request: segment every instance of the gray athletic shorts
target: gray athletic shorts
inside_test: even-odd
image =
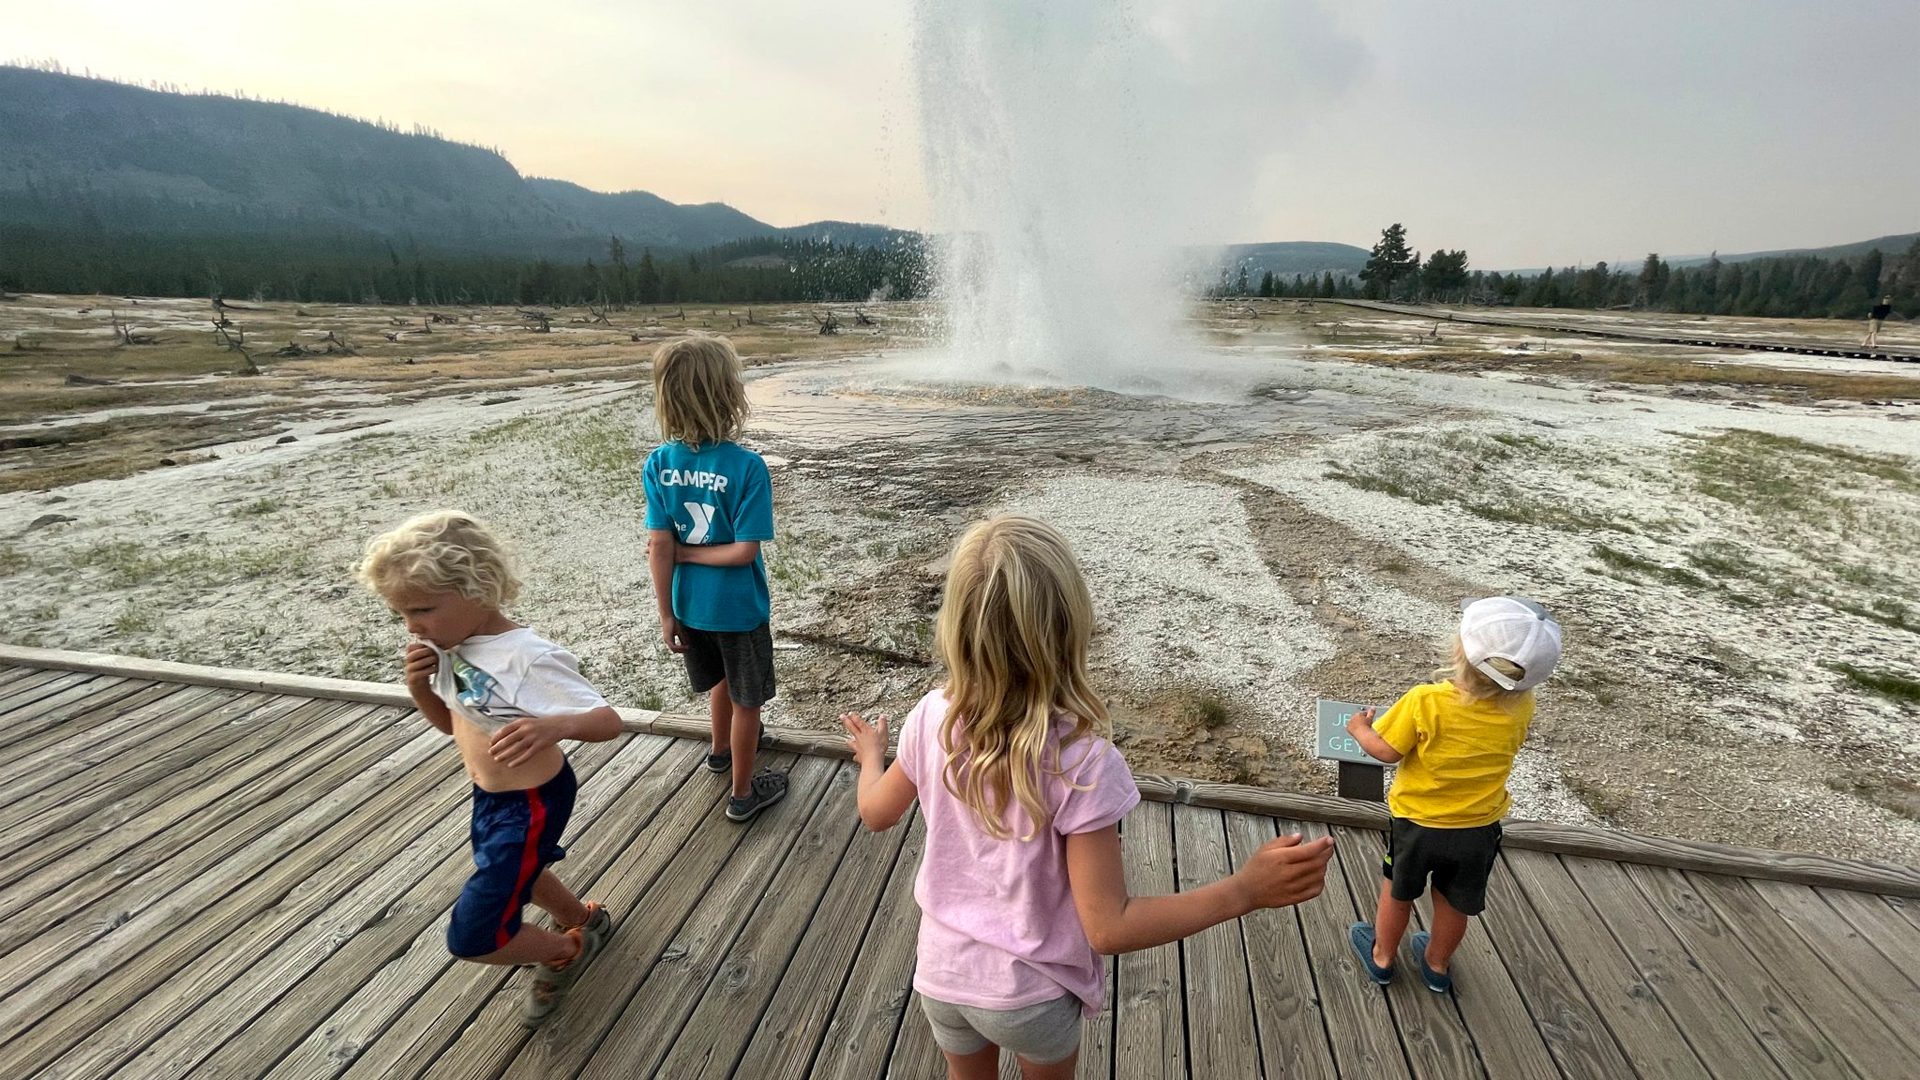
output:
[[[744,708],[759,708],[776,695],[770,626],[764,623],[752,630],[743,632],[715,632],[681,625],[680,633],[687,650],[684,656],[693,692],[704,695],[724,680],[731,702]]]
[[[1071,995],[1019,1009],[995,1010],[943,1002],[921,995],[921,1002],[937,1045],[945,1052],[964,1057],[979,1052],[991,1043],[1039,1065],[1063,1061],[1078,1049],[1082,1026],[1082,1003]]]

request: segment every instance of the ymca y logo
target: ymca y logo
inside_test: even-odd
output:
[[[692,523],[684,542],[695,545],[706,543],[710,535],[715,507],[704,503],[686,502],[682,504],[692,518]]]

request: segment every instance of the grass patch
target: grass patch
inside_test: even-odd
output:
[[[265,516],[276,512],[282,508],[283,504],[280,500],[264,497],[241,506],[231,511],[229,516],[236,518],[241,518]]]
[[[1552,451],[1552,445],[1545,440],[1531,435],[1522,435],[1503,432],[1497,432],[1489,436],[1493,441],[1515,450],[1545,453]]]
[[[1831,670],[1843,675],[1852,686],[1879,694],[1893,700],[1909,704],[1920,704],[1920,681],[1889,672],[1864,669],[1848,663],[1829,664]]]
[[[1632,576],[1649,577],[1692,588],[1706,588],[1710,583],[1695,572],[1684,567],[1662,565],[1600,543],[1592,548],[1592,554],[1607,566]]]
[[[1570,533],[1605,531],[1632,533],[1637,529],[1630,520],[1598,514],[1563,499],[1544,494],[1525,500],[1517,490],[1505,489],[1497,473],[1463,482],[1461,478],[1480,473],[1487,465],[1518,456],[1515,444],[1545,453],[1554,449],[1550,443],[1526,435],[1509,435],[1506,440],[1454,429],[1431,434],[1391,433],[1385,439],[1394,449],[1389,456],[1331,465],[1322,476],[1359,489],[1384,494],[1423,505],[1457,505],[1471,515],[1497,523],[1532,525]]]
[[[151,632],[157,628],[157,623],[152,613],[129,605],[120,612],[114,623],[114,630],[121,635],[143,634]]]
[[[27,554],[11,544],[0,545],[0,576],[7,576],[16,574],[28,568],[31,564],[31,559]]]
[[[1854,524],[1857,512],[1845,493],[1883,485],[1905,494],[1920,494],[1920,475],[1900,457],[1864,453],[1749,429],[1735,429],[1707,437],[1689,437],[1693,444],[1683,463],[1702,493],[1727,504],[1767,517],[1795,517],[1829,527],[1837,518],[1841,524]]]

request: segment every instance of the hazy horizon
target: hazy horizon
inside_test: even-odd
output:
[[[1388,222],[1404,222],[1417,249],[1467,248],[1477,269],[1505,269],[1622,259],[1653,250],[1672,257],[1835,245],[1916,229],[1909,179],[1919,168],[1920,98],[1901,87],[1907,44],[1920,34],[1920,5],[1874,0],[1839,10],[1721,0],[1676,9],[1640,0],[1579,12],[1499,0],[1441,11],[1404,2],[1242,8],[1219,1],[1135,0],[1128,12],[1182,68],[1167,100],[1198,111],[1236,151],[1218,203],[1193,207],[1187,243],[1323,241],[1369,246]],[[561,0],[529,13],[502,3],[386,5],[350,0],[279,10],[221,0],[175,3],[79,0],[56,7],[1,0],[12,61],[57,61],[72,73],[272,99],[439,131],[451,139],[496,147],[521,171],[604,191],[645,190],[678,203],[722,202],[778,227],[831,218],[921,229],[929,223],[912,62],[911,4],[848,0],[825,12],[754,0],[692,13],[677,5]]]

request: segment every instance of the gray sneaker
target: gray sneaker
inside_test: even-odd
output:
[[[598,904],[589,902],[589,918],[583,925],[565,931],[580,942],[580,950],[565,968],[556,969],[544,964],[535,965],[529,995],[523,1005],[521,1017],[524,1027],[538,1028],[558,1009],[571,985],[607,942],[615,928],[610,914]]]
[[[763,810],[784,798],[788,789],[788,779],[787,774],[763,771],[752,777],[749,793],[743,797],[731,797],[725,813],[729,820],[741,823],[748,822]]]

